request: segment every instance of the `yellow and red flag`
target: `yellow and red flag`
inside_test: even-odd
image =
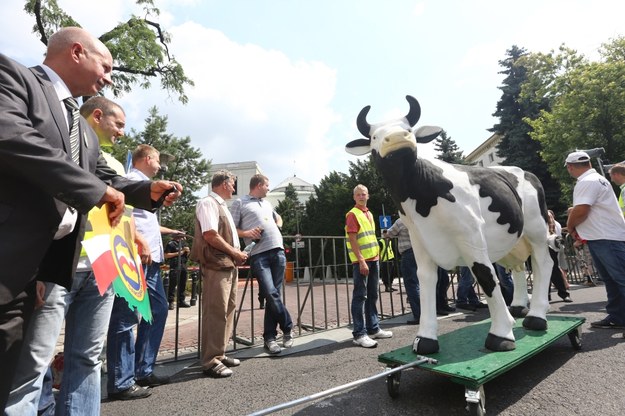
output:
[[[111,227],[108,218],[108,207],[106,203],[102,208],[93,208],[89,215],[89,220],[91,224],[93,237],[85,240],[82,243],[91,264],[100,293],[104,293],[112,283],[116,294],[124,298],[132,310],[137,310],[147,322],[152,322],[152,316],[144,273],[134,240],[134,231],[131,226],[132,220],[129,209],[116,227]]]

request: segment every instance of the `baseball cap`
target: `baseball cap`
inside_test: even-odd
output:
[[[582,163],[590,161],[590,157],[589,156],[586,152],[582,151],[576,151],[568,154],[564,166],[566,166],[566,164],[573,163]]]

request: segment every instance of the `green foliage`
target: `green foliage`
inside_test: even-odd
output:
[[[504,69],[500,72],[506,76],[501,87],[502,93],[494,114],[500,121],[488,130],[503,136],[498,146],[498,156],[504,158],[503,165],[516,166],[535,174],[541,182],[545,191],[547,205],[557,213],[562,212],[565,208],[560,199],[561,195],[560,184],[553,179],[545,162],[541,157],[542,144],[532,139],[530,135],[532,128],[525,120],[537,117],[544,110],[548,110],[551,101],[543,95],[529,94],[530,90],[537,92],[544,88],[545,84],[537,81],[532,74],[539,69],[546,74],[553,74],[553,64],[551,60],[535,60],[536,66],[529,66],[526,58],[528,54],[524,48],[513,46],[507,53],[506,59],[498,62]],[[525,85],[528,95],[522,95]]]
[[[304,213],[304,207],[297,198],[297,193],[294,186],[290,183],[289,183],[285,190],[285,198],[279,202],[276,208],[276,212],[280,214],[283,220],[282,233],[284,235],[294,235],[300,232],[300,220]]]
[[[141,88],[148,89],[151,85],[151,80],[156,77],[160,79],[162,89],[176,95],[184,105],[189,101],[185,91],[185,87],[194,86],[193,81],[186,76],[182,67],[170,53],[168,47],[171,41],[170,35],[161,29],[159,24],[149,20],[149,16],[157,16],[160,12],[158,8],[154,7],[153,0],[136,0],[136,4],[142,6],[145,17],[132,15],[127,21],[118,24],[99,38],[110,50],[114,61],[114,71],[112,75],[114,85],[113,94],[117,97],[132,90],[133,85],[138,84]],[[55,0],[27,0],[24,8],[26,12],[36,17],[36,24],[33,29],[34,33],[39,33],[41,41],[46,45],[48,38],[62,27],[81,25],[68,15],[60,8]]]
[[[466,164],[465,159],[462,152],[456,143],[452,138],[447,136],[447,132],[443,130],[440,135],[435,141],[435,150],[440,153],[436,157],[436,158],[445,162],[455,164]]]
[[[144,131],[138,132],[133,129],[130,134],[121,138],[112,149],[113,155],[125,165],[128,151],[132,152],[139,144],[148,144],[157,149],[161,154],[161,162],[165,161],[167,155],[173,155],[175,159],[167,163],[167,172],[161,175],[164,179],[173,180],[181,183],[184,188],[183,196],[171,207],[164,207],[161,211],[161,223],[170,228],[183,230],[189,233],[193,232],[194,228],[195,208],[198,198],[195,194],[209,181],[210,162],[202,158],[201,151],[191,146],[189,137],[179,138],[167,132],[167,117],[159,115],[156,107],[152,107],[149,111],[149,115],[145,122]]]

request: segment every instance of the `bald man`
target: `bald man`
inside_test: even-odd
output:
[[[27,68],[0,53],[0,171],[4,184],[0,199],[0,375],[0,408],[4,409],[20,351],[24,332],[37,303],[45,302],[45,293],[36,296],[36,275],[58,278],[57,283],[70,289],[80,250],[80,242],[84,234],[86,215],[92,207],[106,203],[111,205],[110,218],[112,224],[118,224],[127,201],[135,206],[150,209],[158,207],[156,203],[164,192],[175,187],[177,191],[168,195],[164,202],[169,206],[180,194],[181,186],[170,181],[142,182],[128,181],[109,168],[101,155],[97,137],[84,120],[68,109],[77,104],[68,98],[95,95],[104,87],[111,84],[112,56],[104,44],[81,28],[72,27],[62,29],[50,37],[43,65]]]

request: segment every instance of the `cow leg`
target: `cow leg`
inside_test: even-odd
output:
[[[438,278],[437,273],[437,266],[430,258],[417,258],[417,264],[418,268],[417,273],[420,286],[420,296],[421,314],[419,327],[416,338],[413,343],[413,351],[418,354],[429,354],[439,352],[439,344],[437,338],[436,292],[436,287]]]
[[[515,340],[512,328],[514,324],[514,319],[510,314],[504,300],[501,290],[497,287],[498,283],[494,269],[490,261],[486,260],[485,262],[474,262],[470,269],[485,293],[491,317],[491,326],[485,342],[485,347],[492,351],[509,351],[515,349]]]
[[[512,274],[514,285],[514,289],[513,300],[509,309],[512,316],[516,318],[525,317],[528,312],[529,298],[527,290],[527,277],[524,268],[519,267],[519,269],[512,270]]]
[[[531,257],[533,276],[533,289],[529,312],[523,322],[524,327],[531,330],[547,330],[547,325],[546,314],[549,308],[548,295],[551,271],[553,267],[553,261],[548,251],[548,247],[545,240],[536,244],[532,242],[532,253]]]

